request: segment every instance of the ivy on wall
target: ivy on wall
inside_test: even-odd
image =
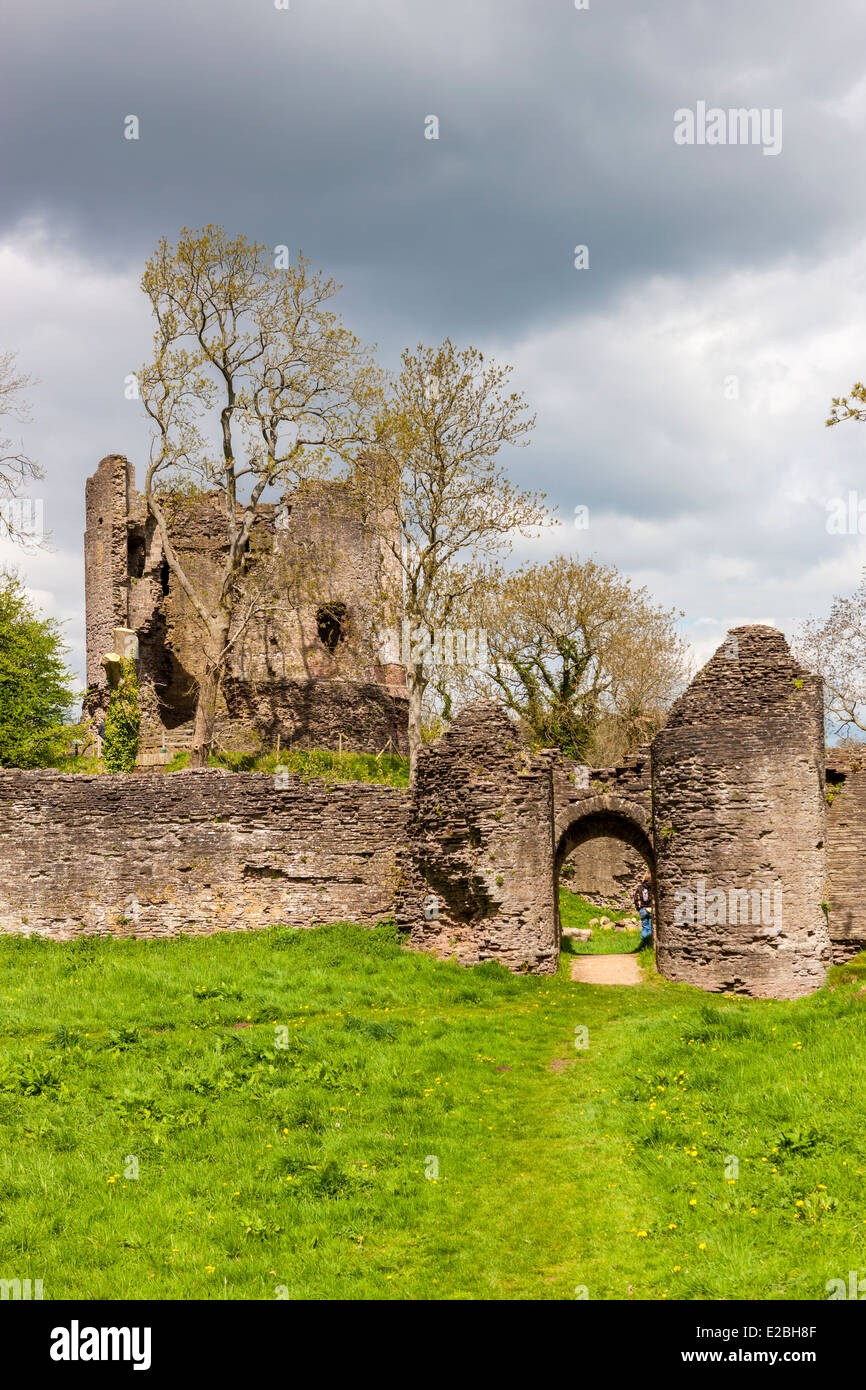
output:
[[[137,676],[134,660],[128,658],[121,661],[121,672],[118,685],[112,690],[105,725],[103,748],[103,759],[110,772],[131,772],[135,765],[138,749],[141,718],[139,705]]]

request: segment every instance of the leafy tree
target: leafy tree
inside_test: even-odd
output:
[[[129,773],[134,769],[137,755],[141,720],[138,696],[138,686],[135,662],[131,659],[122,659],[118,683],[111,691],[109,706],[106,716],[103,746],[103,758],[108,771]]]
[[[862,383],[856,382],[847,396],[832,399],[831,412],[825,423],[827,427],[832,427],[848,419],[866,420],[866,386]]]
[[[612,764],[652,737],[664,721],[666,710],[687,680],[686,645],[675,630],[676,611],[662,609],[613,566],[561,555],[546,564],[529,564],[498,578],[473,595],[470,610],[486,629],[489,671],[456,677],[464,693],[492,693],[518,715],[537,744],[559,748],[580,761],[596,765]]]
[[[70,685],[72,676],[64,663],[68,650],[56,620],[39,616],[16,574],[0,573],[0,766],[30,768],[52,765],[64,751],[66,735],[62,720],[69,714],[74,698]]]
[[[509,551],[515,533],[525,533],[548,517],[542,494],[520,490],[509,478],[496,457],[503,446],[525,444],[534,423],[522,394],[509,390],[510,367],[497,365],[472,346],[459,350],[447,339],[440,348],[421,346],[403,353],[401,368],[379,421],[375,448],[358,459],[357,468],[367,502],[373,502],[376,514],[396,521],[393,530],[381,536],[402,576],[404,618],[412,635],[411,650],[405,654],[409,700],[409,751],[412,776],[422,739],[422,709],[437,634],[453,625],[457,611],[467,611],[469,596],[494,572],[500,557]]]
[[[371,355],[328,306],[340,288],[302,256],[284,268],[265,246],[209,226],[200,231],[183,230],[175,247],[162,239],[141,280],[156,320],[153,358],[138,374],[140,395],[154,428],[144,492],[168,562],[200,626],[204,666],[199,682],[190,765],[205,766],[213,740],[220,681],[229,652],[262,604],[270,602],[268,577],[252,582],[246,565],[253,525],[269,490],[296,487],[345,457],[346,449],[369,438],[365,423],[380,401],[380,376]],[[215,493],[226,523],[222,570],[216,588],[210,591],[176,552],[171,514],[163,499],[193,488]]]

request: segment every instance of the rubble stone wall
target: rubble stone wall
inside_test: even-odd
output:
[[[468,965],[495,959],[512,970],[555,974],[559,953],[559,927],[555,901],[552,776],[549,756],[532,756],[523,745],[517,728],[499,706],[481,702],[462,711],[441,739],[421,751],[412,798],[406,848],[400,853],[396,921],[407,933],[410,945]]]
[[[826,750],[827,803],[827,861],[830,932],[836,963],[843,962],[866,948],[866,752],[831,749]]]
[[[390,741],[397,752],[407,752],[408,706],[404,671],[385,636],[401,626],[400,576],[385,538],[389,533],[388,517],[368,518],[350,482],[320,481],[286,495],[280,503],[260,505],[240,580],[239,615],[252,614],[229,652],[215,730],[221,746],[245,752],[273,746],[278,733],[283,745],[336,747],[350,737],[354,751],[377,752]],[[101,657],[113,650],[115,626],[131,628],[139,640],[138,670],[142,716],[140,763],[163,762],[192,743],[197,683],[204,669],[204,631],[189,599],[165,560],[158,529],[135,485],[134,468],[123,455],[106,456],[86,485],[85,575],[88,715],[106,711],[109,690]],[[219,493],[163,498],[174,548],[198,596],[215,612],[227,550],[226,525]],[[326,641],[320,621],[329,611],[340,615],[333,643]]]
[[[553,750],[531,751],[502,707],[486,702],[464,708],[441,738],[421,750],[412,791],[370,785],[208,771],[127,777],[0,771],[0,931],[36,932],[62,938],[84,931],[153,936],[347,920],[367,924],[393,914],[411,946],[468,964],[497,960],[513,971],[556,972],[560,937],[556,892],[559,873],[573,855],[606,866],[617,884],[621,863],[649,869],[654,885],[654,933],[658,968],[664,976],[709,990],[791,999],[820,988],[830,964],[866,948],[861,882],[866,855],[866,754],[823,749],[822,683],[795,662],[781,633],[765,626],[735,628],[674,707],[650,749],[640,749],[620,767],[588,771]],[[320,741],[322,725],[346,733],[339,681],[326,681],[305,715],[310,741]],[[235,687],[228,698],[262,702],[242,717],[270,729],[283,685]],[[88,622],[105,634],[128,616],[116,611],[111,586],[88,587]],[[93,575],[128,538],[110,529],[93,537]],[[374,742],[384,747],[391,725],[382,704]],[[107,511],[119,473],[102,478]]]
[[[633,891],[636,881],[646,874],[646,862],[638,850],[620,839],[606,835],[582,841],[568,856],[560,872],[561,885],[597,907],[615,907],[621,910],[628,910],[633,908]]]
[[[392,914],[398,849],[406,834],[407,798],[404,791],[380,786],[284,778],[285,786],[270,775],[206,770],[165,774],[84,776],[40,771],[0,771],[0,860],[4,870],[0,887],[0,931],[33,933],[65,940],[82,932],[158,937],[264,927],[276,923],[305,927],[337,920],[371,924]]]

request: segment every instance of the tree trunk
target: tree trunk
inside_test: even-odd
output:
[[[421,669],[413,663],[408,663],[407,668],[407,684],[409,696],[408,719],[408,741],[410,765],[410,788],[414,788],[418,755],[422,746],[422,702],[424,689],[426,684]]]
[[[213,640],[208,642],[205,658],[205,670],[199,681],[193,738],[191,747],[189,767],[194,768],[205,768],[212,748],[215,728],[220,678],[224,659],[223,655],[228,634],[228,621],[220,624],[220,631],[212,635]]]

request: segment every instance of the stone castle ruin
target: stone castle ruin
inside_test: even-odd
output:
[[[530,756],[501,709],[476,705],[458,716],[448,734],[424,752],[407,826],[396,915],[414,945],[467,961],[495,958],[514,968],[548,973],[557,967],[559,936],[555,891],[561,869],[589,846],[615,842],[653,878],[656,962],[661,975],[709,990],[779,998],[797,998],[822,986],[830,963],[844,961],[866,947],[866,924],[858,875],[866,852],[866,756],[824,748],[821,681],[795,662],[781,633],[767,626],[747,626],[734,630],[674,706],[657,738],[616,768],[595,771],[585,786],[574,763],[553,752]]]
[[[245,580],[258,608],[231,651],[221,686],[216,738],[224,747],[244,752],[279,745],[336,748],[341,743],[359,752],[406,751],[408,718],[405,672],[377,635],[400,625],[400,574],[381,540],[381,525],[365,524],[344,483],[321,481],[262,508],[250,537]],[[169,761],[174,753],[189,747],[193,729],[196,681],[202,670],[201,627],[162,552],[159,532],[136,488],[133,467],[123,456],[109,454],[86,484],[85,568],[87,679],[86,714],[105,711],[109,694],[105,657],[137,652],[142,722],[139,761],[145,765]],[[215,589],[227,546],[220,493],[166,499],[163,505],[174,510],[173,544],[198,593]]]
[[[344,921],[371,925],[393,916],[410,947],[468,964],[497,960],[512,971],[551,974],[558,968],[561,938],[557,888],[563,870],[612,845],[653,878],[655,959],[662,976],[710,991],[793,999],[820,988],[830,966],[866,948],[861,882],[866,849],[866,755],[824,748],[821,680],[796,663],[781,632],[758,625],[735,628],[678,700],[656,739],[617,767],[587,772],[554,750],[531,750],[504,709],[487,701],[463,708],[444,735],[421,750],[413,790],[212,769],[95,776],[14,770],[0,771],[6,813],[0,825],[0,930],[66,939],[85,933],[156,937]],[[399,622],[395,583],[376,540],[330,483],[284,501],[288,527],[269,512],[253,548],[263,563],[286,558],[288,575],[305,574],[300,603],[289,582],[234,653],[221,716],[224,739],[324,742],[340,732],[355,749],[405,739],[405,672],[382,659],[375,635],[381,593],[391,594],[393,622]],[[124,634],[138,641],[138,670],[146,697],[147,757],[184,746],[190,731],[189,693],[198,661],[191,623],[171,583],[127,461],[112,454],[88,483],[86,545],[89,701],[99,709],[108,696],[102,659]],[[190,562],[206,570],[218,560],[219,531],[206,499],[191,510],[180,542]]]

